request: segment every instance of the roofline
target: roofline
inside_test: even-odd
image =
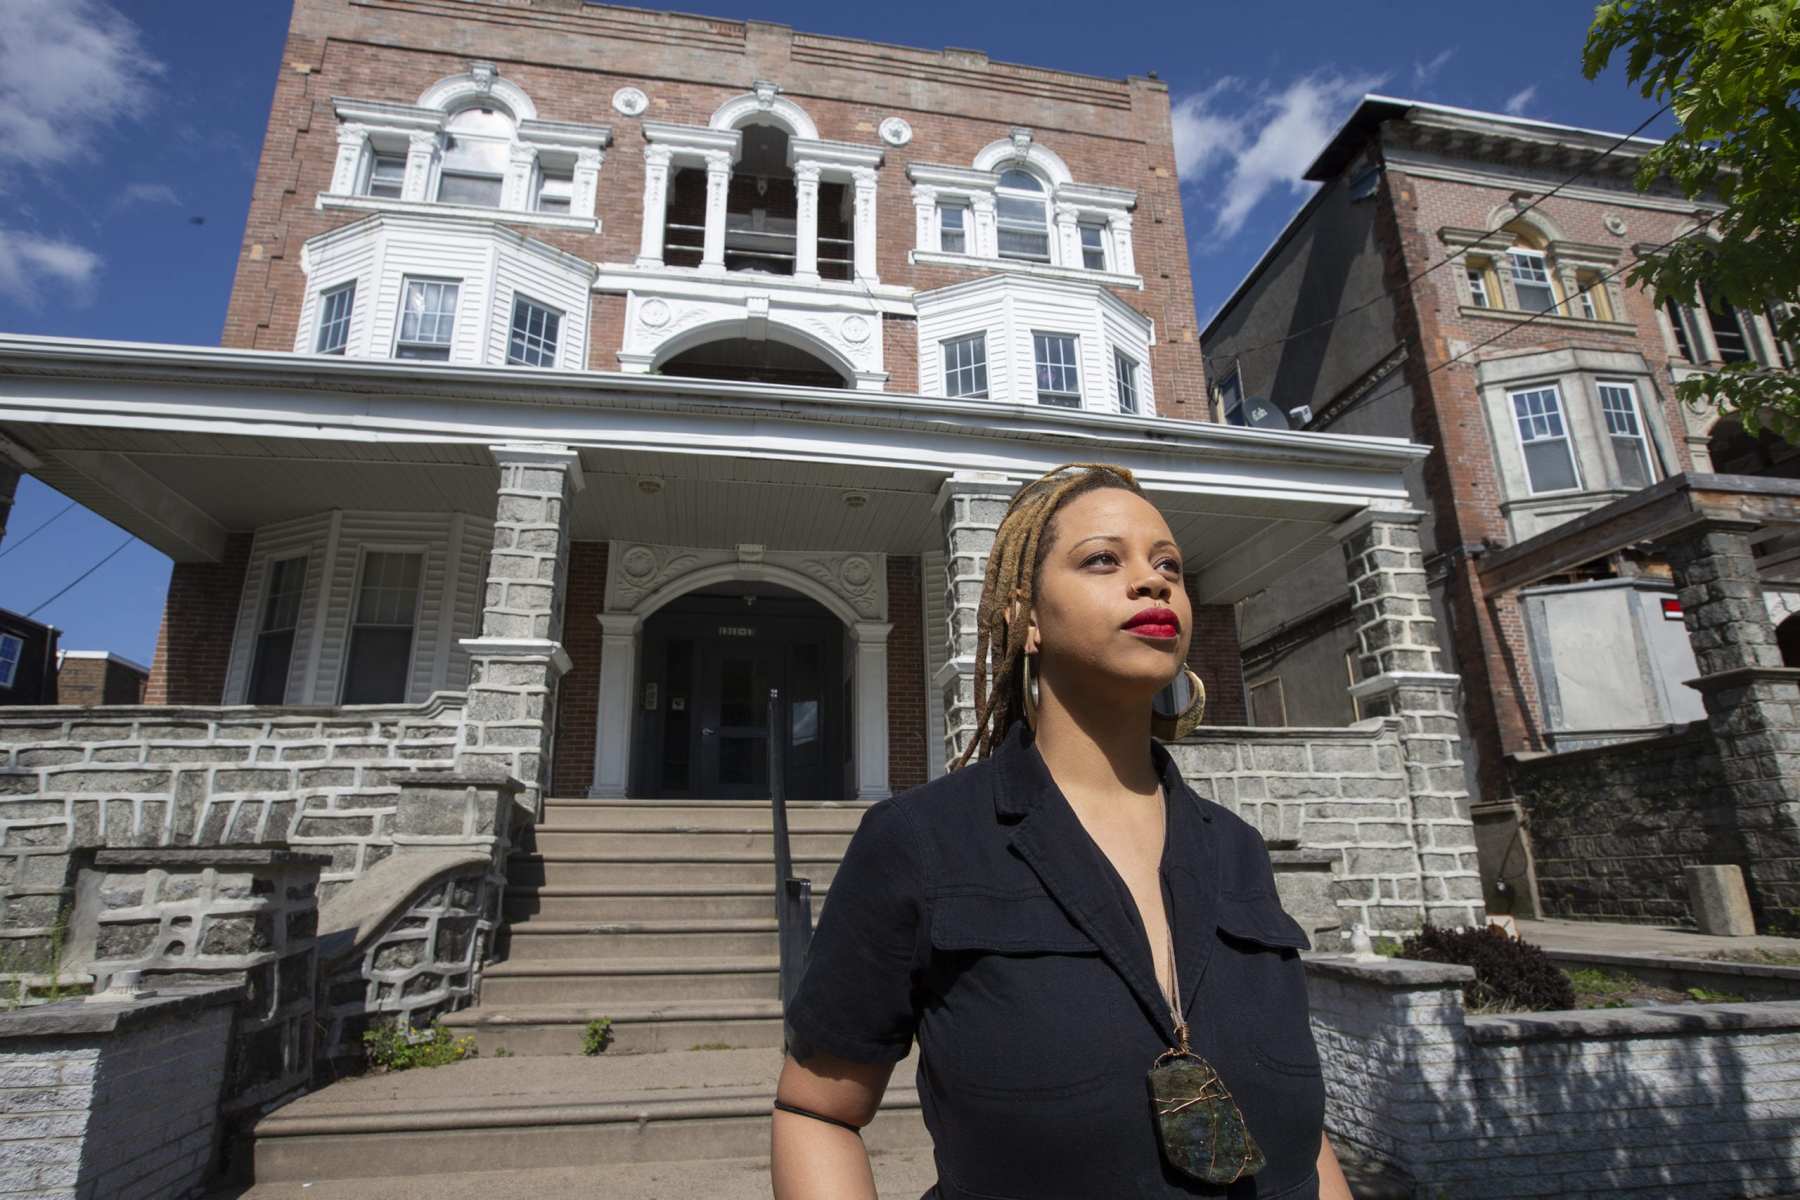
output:
[[[59,661],[69,658],[88,659],[97,659],[119,664],[146,676],[150,673],[150,668],[136,661],[114,652],[102,650],[58,650]]]
[[[1264,430],[1163,416],[1131,416],[1034,405],[1017,407],[1030,413],[1031,429],[1013,428],[992,418],[1006,411],[990,401],[949,399],[910,393],[803,387],[607,371],[575,371],[350,358],[277,351],[0,334],[0,379],[24,376],[91,377],[114,380],[159,380],[186,372],[199,384],[257,386],[294,391],[405,392],[409,390],[452,398],[466,394],[489,401],[565,406],[589,399],[596,393],[629,393],[762,402],[792,413],[799,419],[868,424],[930,422],[941,431],[968,431],[971,436],[1030,437],[1047,428],[1103,440],[1129,439],[1160,453],[1229,453],[1368,470],[1393,470],[1423,458],[1429,449],[1400,438]]]
[[[1326,191],[1325,186],[1319,186],[1301,205],[1200,330],[1199,335],[1204,352],[1204,342],[1216,324],[1234,307],[1260,275],[1272,262],[1279,252],[1298,232]]]

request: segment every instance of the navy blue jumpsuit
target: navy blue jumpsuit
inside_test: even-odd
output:
[[[1203,1196],[1315,1200],[1324,1093],[1298,950],[1308,946],[1303,929],[1280,907],[1267,848],[1253,826],[1189,789],[1164,747],[1152,745],[1164,787],[1167,821],[1161,875],[1193,1050],[1219,1070],[1268,1160],[1261,1172],[1226,1188],[1195,1181],[1165,1164],[1157,1139],[1145,1076],[1155,1057],[1175,1041],[1166,996],[1157,982],[1149,939],[1127,887],[1061,793],[1021,723],[990,758],[869,807],[829,888],[796,995],[786,1014],[791,1051],[803,1061],[816,1050],[859,1062],[895,1062],[920,1040],[917,1084],[940,1178],[926,1200],[1101,1200]]]

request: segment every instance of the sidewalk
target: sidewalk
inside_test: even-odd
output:
[[[1517,920],[1520,938],[1548,950],[1564,950],[1573,952],[1642,954],[1678,958],[1707,958],[1720,951],[1735,952],[1756,949],[1784,955],[1800,955],[1800,938],[1760,935],[1744,937],[1711,936],[1687,930],[1646,925],[1553,919]]]

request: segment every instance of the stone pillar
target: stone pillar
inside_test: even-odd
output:
[[[857,167],[853,170],[854,192],[853,228],[854,248],[854,275],[857,280],[869,283],[878,282],[876,251],[876,196],[877,174],[874,168]]]
[[[857,622],[852,630],[855,647],[855,754],[858,801],[882,800],[891,795],[889,783],[888,672],[888,637],[893,625],[885,622]]]
[[[578,151],[572,177],[572,191],[570,215],[593,218],[596,214],[597,180],[604,158],[603,151],[589,148]]]
[[[490,558],[480,636],[461,641],[471,660],[470,682],[457,760],[458,770],[508,775],[524,786],[519,801],[534,814],[541,810],[541,783],[548,760],[556,682],[571,664],[560,641],[569,549],[569,501],[583,487],[579,454],[564,446],[507,443],[490,448],[500,468],[492,554]]]
[[[820,170],[817,164],[801,162],[795,165],[797,205],[795,276],[804,280],[815,281],[819,278],[818,259],[818,209]]]
[[[438,134],[429,132],[416,132],[410,135],[408,156],[403,184],[403,199],[411,201],[426,201],[432,198],[429,193],[432,174],[438,152]]]
[[[592,780],[588,794],[590,798],[625,798],[629,789],[630,735],[637,699],[636,670],[642,619],[635,614],[601,613],[598,618],[603,630],[598,696],[596,741]]]
[[[353,194],[356,190],[360,168],[368,138],[366,127],[351,122],[339,126],[337,133],[338,149],[334,164],[332,181],[330,189],[332,193],[342,195]]]
[[[514,143],[509,147],[508,166],[504,179],[500,207],[515,211],[529,210],[533,207],[532,185],[538,162],[538,147],[529,143]]]
[[[701,269],[720,273],[725,270],[725,251],[726,209],[732,162],[732,155],[726,151],[708,151],[705,155],[707,199]]]
[[[1078,268],[1084,266],[1078,224],[1079,209],[1071,205],[1057,204],[1054,210],[1054,224],[1058,248],[1056,256],[1059,266]]]
[[[1408,778],[1410,835],[1418,862],[1419,896],[1368,897],[1388,914],[1379,924],[1395,930],[1424,920],[1442,926],[1480,925],[1486,918],[1458,724],[1458,675],[1443,672],[1421,549],[1419,512],[1366,510],[1340,526],[1358,639],[1357,682],[1351,686],[1364,714],[1392,716],[1402,721],[1401,747]],[[1385,856],[1389,851],[1352,849],[1350,855],[1366,852]]]
[[[1135,260],[1132,242],[1132,219],[1129,212],[1117,212],[1111,217],[1110,224],[1113,257],[1112,268],[1115,272],[1122,274],[1135,274]]]
[[[934,188],[916,185],[913,190],[913,199],[915,210],[915,249],[922,251],[938,251],[942,249],[937,230],[936,210],[937,194]]]
[[[972,239],[971,253],[986,258],[998,257],[995,199],[991,193],[977,193],[971,199],[971,204],[974,228],[969,235]]]
[[[1759,926],[1784,910],[1800,908],[1800,670],[1784,668],[1747,535],[1758,527],[1750,522],[1708,521],[1665,540],[1664,547],[1678,589],[1689,638],[1701,676],[1689,684],[1701,692],[1724,778],[1720,806],[1741,850],[1746,881]]]
[[[645,146],[645,177],[640,249],[636,264],[640,267],[661,268],[664,264],[664,246],[668,183],[671,163],[671,153],[668,147],[653,144]]]
[[[937,501],[945,536],[946,631],[947,652],[940,680],[942,687],[946,762],[954,761],[975,734],[977,715],[973,691],[978,635],[977,614],[988,555],[1015,488],[1004,476],[982,472],[956,472],[941,486]]]

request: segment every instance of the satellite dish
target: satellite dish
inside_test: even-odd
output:
[[[1266,397],[1250,397],[1243,402],[1242,411],[1249,425],[1258,428],[1286,431],[1291,428],[1287,416]]]

